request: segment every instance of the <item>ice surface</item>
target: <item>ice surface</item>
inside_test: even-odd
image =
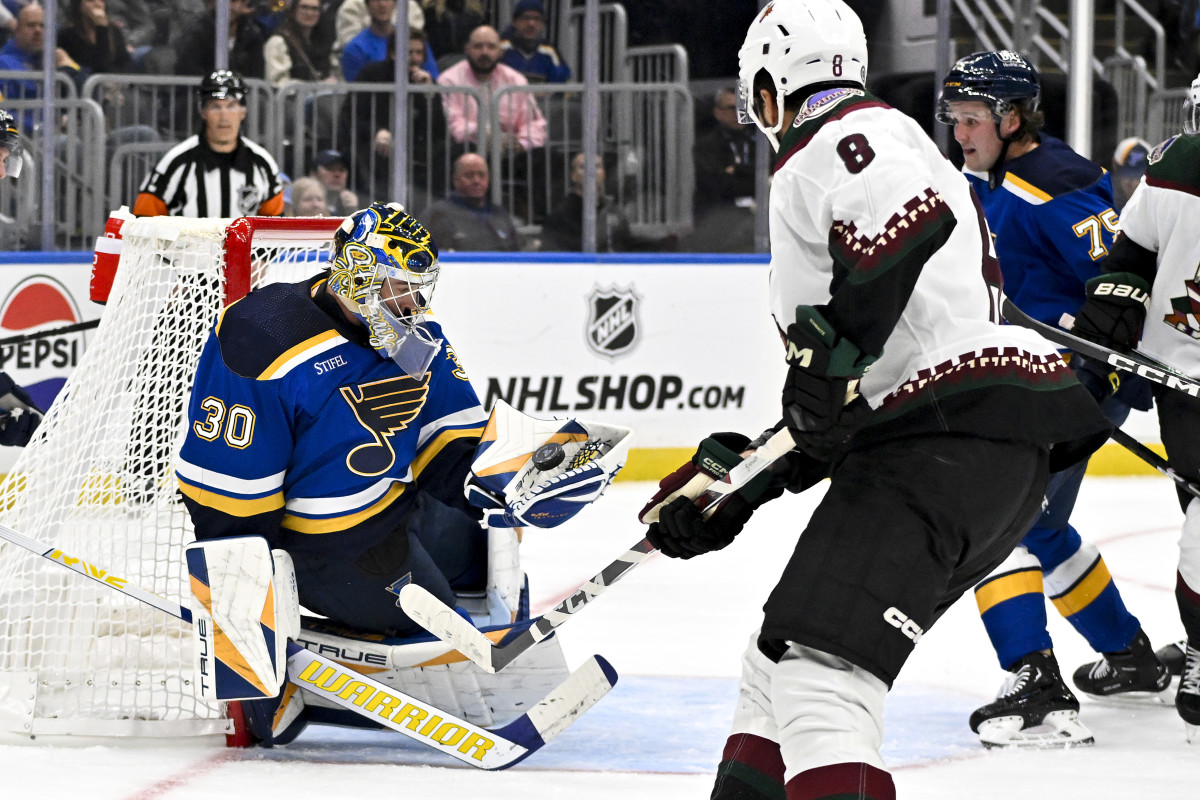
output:
[[[85,797],[89,800],[163,800],[449,796],[458,800],[581,798],[600,800],[691,800],[708,796],[733,706],[740,656],[767,593],[823,488],[818,486],[804,496],[783,498],[761,509],[743,535],[725,551],[685,562],[656,558],[639,567],[562,629],[563,647],[573,667],[594,651],[608,657],[622,677],[608,697],[561,737],[519,766],[499,774],[470,770],[396,735],[313,728],[296,745],[271,751],[146,747],[57,748],[0,746],[0,799]],[[901,799],[1048,797],[1101,800],[1154,796],[1194,797],[1200,782],[1200,744],[1186,745],[1181,722],[1171,705],[1101,703],[1084,697],[1082,717],[1098,740],[1094,747],[1047,752],[984,752],[965,723],[971,710],[991,698],[1003,679],[970,597],[961,601],[923,638],[888,699],[884,756],[894,772]],[[1156,648],[1183,636],[1173,597],[1180,512],[1169,480],[1150,478],[1087,478],[1074,521],[1083,536],[1098,544],[1131,610],[1138,615]],[[561,529],[528,532],[523,548],[537,612],[547,608],[642,537],[634,515],[652,491],[651,484],[617,483],[602,500]],[[1081,638],[1051,610],[1051,631],[1064,672],[1094,657]]]

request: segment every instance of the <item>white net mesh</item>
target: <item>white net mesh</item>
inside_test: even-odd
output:
[[[225,245],[228,220],[139,219],[125,225],[122,261],[100,324],[81,361],[0,490],[0,523],[178,603],[190,603],[181,548],[194,537],[173,477],[173,459],[183,438],[192,375],[205,338],[226,297],[267,282],[299,280],[320,271],[336,221],[288,221],[297,228],[255,230],[254,222],[238,222],[252,236],[249,253]],[[0,541],[0,737],[217,735],[227,730],[222,707],[199,702],[192,694],[191,630],[186,624],[4,541]]]

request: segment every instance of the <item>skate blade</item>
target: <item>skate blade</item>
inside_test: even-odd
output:
[[[1185,733],[1187,744],[1200,744],[1200,725],[1193,725],[1185,722]]]
[[[1040,725],[1024,728],[1025,719],[1018,715],[993,718],[980,724],[978,733],[985,748],[1060,749],[1094,744],[1094,736],[1078,719],[1078,714],[1072,709],[1048,713]]]
[[[1171,688],[1178,683],[1174,679],[1160,691],[1134,691],[1103,695],[1088,693],[1082,693],[1092,700],[1105,705],[1123,707],[1147,707],[1174,706],[1174,693]]]

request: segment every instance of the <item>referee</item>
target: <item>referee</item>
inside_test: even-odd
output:
[[[199,86],[200,116],[203,122],[202,130],[167,152],[144,182],[134,205],[133,212],[137,216],[238,217],[252,215],[279,216],[285,210],[278,165],[265,149],[241,136],[240,129],[247,112],[245,102],[246,88],[240,76],[228,70],[218,70],[205,77]]]

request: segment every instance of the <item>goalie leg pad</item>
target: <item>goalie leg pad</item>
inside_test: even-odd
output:
[[[282,550],[273,555],[264,539],[257,537],[234,537],[192,543],[185,550],[192,592],[198,602],[193,612],[197,695],[207,700],[239,700],[277,697],[286,677],[286,639],[299,631],[299,609],[291,560]]]
[[[532,648],[500,673],[486,673],[445,643],[424,637],[420,640],[368,637],[346,629],[330,627],[315,620],[304,619],[305,624],[296,642],[310,650],[370,674],[373,679],[480,726],[489,727],[502,725],[518,717],[564,681],[569,673],[557,637],[551,637]],[[310,694],[305,698],[310,708],[323,708],[329,704],[319,696]],[[501,637],[509,628],[503,627],[484,631],[490,636]]]

